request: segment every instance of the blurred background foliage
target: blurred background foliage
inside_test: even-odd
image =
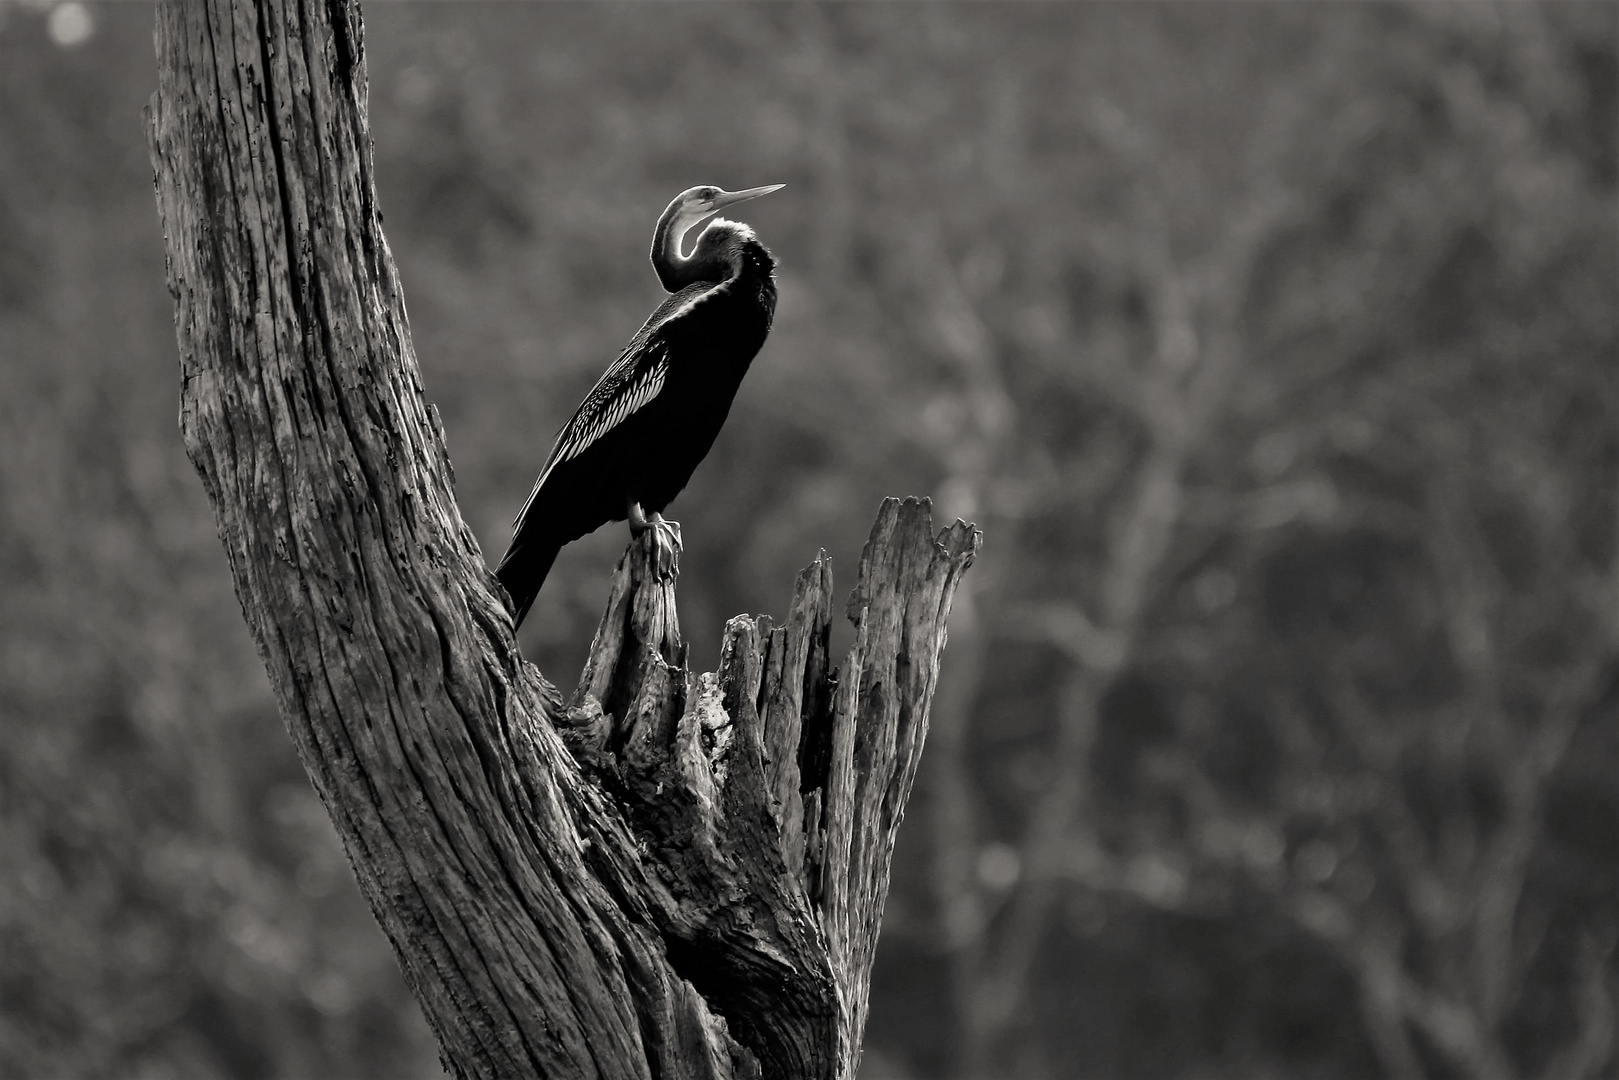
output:
[[[644,253],[657,212],[686,185],[790,185],[745,213],[782,262],[779,320],[712,455],[674,510],[686,528],[682,600],[696,664],[712,667],[723,617],[784,609],[793,572],[824,545],[848,577],[879,497],[918,492],[985,527],[987,544],[959,599],[921,785],[903,834],[879,961],[864,1076],[882,1078],[1611,1077],[1619,983],[1619,288],[1614,5],[387,4],[365,6],[378,182],[429,394],[443,413],[464,512],[492,557],[565,415],[659,297]],[[140,110],[156,82],[146,4],[0,3],[0,1011],[0,1075],[22,1077],[438,1077],[437,1054],[282,731],[177,429],[174,343]],[[566,551],[525,632],[525,650],[566,689],[581,661],[623,533],[612,528]]]

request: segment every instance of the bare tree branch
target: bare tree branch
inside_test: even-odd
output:
[[[686,673],[671,580],[657,575],[642,544],[626,555],[572,707],[518,653],[509,616],[455,500],[439,419],[424,399],[399,286],[375,204],[359,11],[345,2],[172,0],[158,8],[159,89],[148,117],[181,356],[184,441],[211,499],[240,600],[300,758],[344,842],[358,880],[458,1077],[853,1077],[858,1060],[870,973],[895,834],[915,777],[955,585],[977,551],[979,533],[960,523],[935,536],[925,502],[884,503],[848,607],[858,640],[838,676],[826,654],[832,582],[824,559],[802,574],[789,621],[733,619],[718,675]]]

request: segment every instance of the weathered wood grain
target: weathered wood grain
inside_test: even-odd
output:
[[[157,12],[160,83],[148,119],[181,358],[181,431],[211,501],[241,603],[299,755],[346,845],[356,876],[441,1044],[447,1068],[460,1077],[853,1077],[895,831],[916,771],[952,590],[977,548],[977,532],[959,523],[934,538],[925,502],[884,503],[849,607],[861,633],[839,679],[827,655],[832,579],[824,558],[801,574],[786,623],[733,619],[717,675],[686,672],[671,575],[658,574],[648,547],[633,544],[617,574],[579,691],[569,704],[519,655],[502,596],[457,508],[441,428],[423,393],[401,294],[374,200],[362,29],[356,5],[335,0],[167,0]]]

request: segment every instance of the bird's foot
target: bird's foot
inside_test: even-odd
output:
[[[653,513],[647,516],[647,524],[653,531],[654,566],[659,577],[665,579],[671,579],[679,573],[679,556],[683,549],[679,524],[665,519],[658,513]]]
[[[653,534],[651,539],[654,571],[660,579],[671,579],[678,573],[679,554],[683,549],[678,523],[665,520],[658,512],[644,513],[639,503],[631,501],[627,509],[627,518],[633,537],[638,540],[650,529]]]

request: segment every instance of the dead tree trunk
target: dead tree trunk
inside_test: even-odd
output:
[[[241,603],[299,755],[343,839],[359,882],[441,1044],[448,1069],[460,1077],[853,1077],[893,841],[916,770],[952,594],[980,539],[961,522],[934,537],[926,503],[887,501],[866,548],[849,608],[858,640],[839,673],[827,652],[833,585],[824,559],[801,573],[786,623],[739,617],[727,625],[721,672],[697,677],[684,670],[672,580],[659,579],[639,546],[622,562],[579,690],[569,704],[520,656],[498,588],[456,506],[440,424],[423,395],[399,287],[375,206],[361,24],[355,4],[340,0],[167,0],[157,14],[160,87],[148,117],[182,363],[182,433],[212,502]]]

